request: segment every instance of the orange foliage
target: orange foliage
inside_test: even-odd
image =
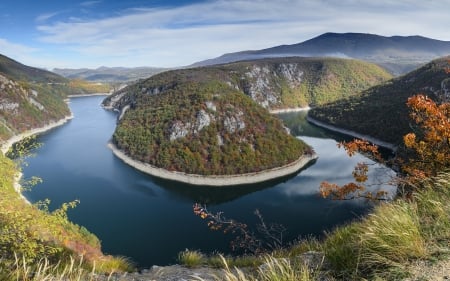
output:
[[[438,172],[450,167],[450,103],[446,102],[438,105],[429,98],[423,95],[417,95],[408,99],[408,105],[412,111],[410,115],[412,120],[421,128],[417,133],[410,133],[404,136],[404,143],[406,147],[411,150],[409,154],[406,162],[402,167],[404,171],[410,175],[421,178],[436,175]]]
[[[395,163],[405,175],[403,178],[398,177],[397,181],[411,184],[418,180],[433,176],[442,171],[450,168],[450,102],[444,102],[439,105],[429,98],[423,95],[417,95],[408,99],[407,105],[411,110],[410,116],[417,126],[417,133],[410,133],[404,136],[404,145],[406,150],[404,159],[397,157]],[[368,163],[358,163],[352,173],[356,183],[350,183],[340,186],[336,184],[325,182],[321,183],[320,192],[323,197],[342,200],[355,198],[384,199],[386,192],[381,191],[376,194],[364,193],[365,187],[363,184],[367,181]],[[378,151],[378,147],[364,140],[356,140],[346,143],[339,143],[337,147],[344,147],[348,155],[352,157],[356,152],[368,154],[378,162],[386,164]],[[449,68],[445,72],[450,73]]]

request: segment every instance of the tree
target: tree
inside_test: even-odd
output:
[[[404,150],[399,156],[389,163],[383,159],[378,151],[378,147],[363,140],[355,140],[351,142],[338,144],[340,147],[344,147],[350,157],[357,152],[368,154],[381,163],[398,166],[401,174],[397,179],[397,181],[407,185],[407,194],[414,188],[414,184],[417,180],[436,175],[440,172],[450,168],[450,102],[444,102],[439,105],[429,98],[423,95],[416,95],[408,99],[407,105],[411,110],[410,117],[415,123],[413,127],[415,131],[404,136]],[[347,199],[361,198],[362,197],[370,199],[385,199],[386,193],[382,191],[375,194],[364,192],[369,168],[369,164],[365,163],[358,163],[353,172],[354,182],[348,183],[342,186],[333,183],[325,182],[321,183],[320,192],[323,197],[331,198],[340,200]]]
[[[413,121],[419,126],[415,131],[404,136],[404,146],[408,149],[405,161],[402,166],[403,170],[410,176],[420,178],[434,176],[439,172],[444,170],[450,168],[450,102],[445,102],[439,105],[429,98],[423,95],[417,95],[408,99],[408,105],[412,110],[410,116]]]
[[[383,159],[378,151],[378,147],[363,140],[356,140],[347,143],[345,142],[338,144],[339,147],[344,147],[350,157],[357,152],[371,155],[376,161],[385,164],[398,167],[400,174],[396,180],[408,188],[402,190],[407,197],[414,190],[415,182],[424,178],[434,176],[440,172],[450,168],[450,104],[448,93],[444,92],[440,98],[441,102],[439,104],[428,97],[420,94],[410,97],[407,102],[407,106],[411,109],[410,117],[414,124],[410,125],[414,132],[409,133],[403,137],[404,148],[392,162],[388,162]],[[375,194],[364,192],[369,168],[369,164],[365,163],[358,163],[353,171],[353,175],[355,182],[348,183],[342,186],[332,183],[326,182],[322,182],[320,188],[320,192],[323,197],[343,200],[363,197],[371,199],[385,199],[386,193],[382,191]],[[450,74],[450,66],[443,69],[446,74]]]

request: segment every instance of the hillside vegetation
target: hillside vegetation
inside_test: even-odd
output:
[[[281,122],[249,98],[221,81],[204,79],[209,81],[183,81],[179,78],[171,86],[154,95],[135,94],[131,106],[122,117],[113,136],[113,142],[122,150],[135,159],[172,171],[180,171],[193,174],[212,175],[240,174],[259,171],[285,165],[296,160],[310,149],[305,144],[288,133]],[[133,87],[152,88],[162,82],[156,79],[150,79]],[[127,88],[132,93],[137,93],[131,88]]]
[[[103,255],[101,251],[100,242],[97,237],[90,233],[84,228],[69,222],[66,212],[74,203],[64,204],[61,208],[50,213],[46,209],[45,204],[31,205],[24,200],[14,188],[14,181],[18,171],[15,163],[0,153],[0,273],[0,280],[21,280],[22,276],[12,276],[16,268],[28,265],[32,266],[45,259],[52,265],[58,264],[62,268],[73,261],[88,270],[96,266],[96,271],[103,272],[128,269],[129,265],[121,259]],[[34,268],[29,270],[38,270]]]
[[[269,109],[277,109],[303,107],[310,105],[319,105],[357,94],[370,87],[386,81],[392,77],[387,71],[373,64],[355,60],[323,58],[297,58],[284,58],[247,61],[223,65],[171,71],[156,75],[154,79],[158,84],[139,83],[131,89],[118,92],[117,97],[127,91],[127,97],[116,102],[118,108],[122,108],[122,103],[126,105],[135,93],[140,94],[146,93],[150,95],[159,93],[164,89],[169,88],[180,81],[204,81],[208,79],[217,80],[240,92],[245,94],[262,106]]]
[[[402,136],[410,131],[410,121],[406,104],[408,98],[418,93],[422,93],[437,101],[442,101],[450,98],[450,74],[444,70],[449,67],[448,57],[444,57],[433,61],[420,68],[405,75],[391,80],[381,85],[373,87],[365,91],[359,96],[355,96],[344,99],[328,104],[314,108],[309,112],[309,116],[332,125],[374,137],[391,143],[398,144],[402,143]]]
[[[270,115],[266,109],[305,107],[311,104],[321,104],[355,94],[392,76],[378,66],[358,61],[338,59],[323,59],[285,58],[242,62],[226,65],[171,71],[159,74],[119,91],[104,101],[104,105],[122,111],[121,118],[113,137],[113,141],[119,148],[135,159],[169,170],[206,175],[214,175],[239,174],[264,170],[285,165],[299,158],[307,149],[306,145],[291,136],[283,127],[281,122]]]
[[[94,84],[79,80],[72,81],[51,72],[31,67],[26,66],[8,58],[0,55],[0,142],[4,141],[12,136],[24,131],[43,126],[51,122],[57,121],[70,114],[69,108],[64,100],[68,95],[75,95],[109,91],[109,86]]]

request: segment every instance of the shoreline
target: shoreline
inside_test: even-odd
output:
[[[231,175],[210,175],[188,174],[176,171],[171,171],[153,166],[147,163],[135,160],[120,150],[110,141],[107,146],[111,149],[114,155],[130,166],[142,172],[159,178],[181,182],[193,185],[197,185],[214,186],[218,187],[239,185],[252,184],[258,183],[290,175],[295,173],[312,161],[318,158],[317,154],[309,155],[303,155],[295,161],[289,164],[279,167],[261,171],[260,172]]]
[[[5,155],[10,148],[11,148],[13,144],[22,140],[27,137],[34,135],[38,135],[60,126],[64,124],[70,120],[74,117],[72,113],[68,116],[67,116],[60,120],[55,122],[51,122],[45,126],[33,129],[19,134],[12,137],[5,142],[1,144],[1,152]],[[22,193],[22,187],[20,183],[23,175],[19,170],[14,179],[13,186],[14,189],[18,194],[26,203],[31,204],[31,203]]]
[[[308,105],[307,107],[298,107],[294,108],[278,109],[271,109],[270,108],[269,113],[274,114],[286,113],[293,112],[309,111],[311,109]]]
[[[6,154],[8,150],[12,147],[13,144],[33,135],[38,135],[60,126],[64,124],[70,120],[74,117],[72,113],[70,115],[63,118],[58,121],[51,122],[42,127],[35,128],[21,133],[13,136],[1,144],[1,149],[0,149],[3,154]]]
[[[73,95],[68,95],[67,98],[74,98],[81,97],[98,96],[108,96],[112,94],[111,92],[107,93],[97,93],[89,94]]]
[[[337,127],[338,126],[331,125],[321,121],[319,121],[309,116],[306,117],[307,121],[315,125],[332,131],[351,136],[357,138],[366,140],[374,144],[392,150],[394,153],[397,149],[397,146],[391,143],[386,142],[379,139],[374,138],[368,135],[361,134],[354,131],[349,130]]]

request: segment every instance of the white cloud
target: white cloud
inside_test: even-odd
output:
[[[37,21],[35,22],[42,23],[59,14],[58,12],[54,12],[52,13],[48,13],[42,14],[37,16],[35,20]]]
[[[445,8],[450,5],[450,0],[433,1],[399,0],[360,1],[352,0],[333,1],[329,0],[252,0],[218,0],[172,8],[131,9],[117,16],[96,20],[73,19],[58,23],[38,26],[43,42],[61,45],[88,58],[91,65],[125,65],[132,66],[143,65],[176,66],[189,64],[196,61],[217,56],[227,52],[268,47],[280,44],[290,44],[300,42],[325,32],[362,32],[386,35],[422,35],[444,40],[450,40],[450,35],[447,29],[450,22]],[[88,1],[88,5],[98,1]]]
[[[2,54],[6,56],[10,57],[16,60],[19,60],[29,55],[35,51],[36,51],[36,49],[24,45],[11,42],[5,39],[0,38],[0,49]]]
[[[96,5],[102,2],[103,1],[86,1],[81,3],[80,2],[80,6],[89,7]]]

